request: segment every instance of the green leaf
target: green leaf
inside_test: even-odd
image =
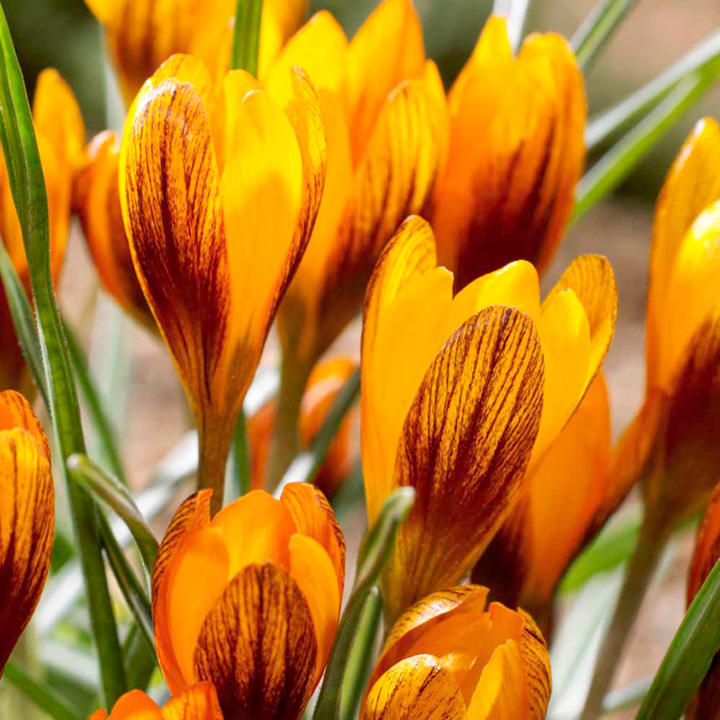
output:
[[[145,691],[149,685],[153,674],[157,666],[157,662],[153,643],[148,644],[146,634],[135,624],[130,630],[123,647],[128,683],[130,687]]]
[[[132,496],[126,486],[113,476],[103,471],[83,454],[78,453],[73,455],[68,459],[67,464],[73,478],[90,492],[92,496],[108,504],[122,519],[131,533],[137,545],[148,573],[151,575],[157,555],[159,544],[147,522],[140,512]]]
[[[127,484],[115,437],[115,433],[105,410],[102,400],[88,369],[82,348],[72,330],[66,322],[64,325],[68,348],[75,375],[82,393],[90,420],[98,438],[99,450],[103,463],[107,466],[107,470],[117,476],[123,484]]]
[[[24,288],[13,265],[4,243],[0,240],[0,275],[20,347],[34,381],[47,407],[49,407],[49,401],[46,384],[41,350],[35,322],[34,314]]]
[[[103,544],[111,569],[125,600],[146,640],[152,646],[154,642],[154,635],[151,606],[149,598],[140,581],[131,567],[111,529],[106,517],[99,511],[101,536]]]
[[[715,655],[720,648],[720,562],[717,562],[695,597],[672,641],[670,646],[637,715],[635,720],[677,720],[692,699],[706,674]]]
[[[257,77],[258,67],[259,45],[263,0],[237,0],[231,59],[231,68],[244,70]]]
[[[38,326],[51,414],[61,456],[65,460],[74,453],[85,451],[80,412],[62,325],[55,299],[50,267],[49,226],[46,190],[29,105],[21,71],[13,45],[4,11],[0,7],[0,134],[12,193],[22,232]],[[109,594],[92,501],[87,494],[70,483],[68,489],[78,550],[81,559],[93,630],[100,663],[106,704],[111,706],[126,689],[116,623]],[[64,475],[64,462],[60,470]]]
[[[579,65],[582,70],[588,69],[600,51],[625,18],[637,0],[600,0],[572,38],[571,43]]]
[[[9,660],[4,667],[3,677],[17,688],[39,708],[49,715],[54,720],[84,720],[79,711],[70,707],[61,697],[47,688],[46,684],[35,680],[21,668]]]
[[[699,72],[688,77],[675,87],[668,96],[604,155],[597,162],[585,175],[579,183],[572,221],[576,221],[621,183],[693,103],[703,95],[715,80],[719,67],[710,72]]]
[[[236,421],[232,442],[229,472],[229,481],[225,483],[225,492],[224,505],[228,504],[246,493],[250,490],[251,478],[250,451],[247,432],[245,411],[241,410]]]
[[[339,624],[315,710],[314,720],[340,720],[341,692],[346,676],[349,658],[353,656],[355,643],[367,641],[358,637],[358,628],[368,597],[379,578],[393,551],[399,527],[411,510],[416,494],[412,487],[401,487],[394,491],[386,500],[376,524],[366,534],[359,552],[354,587]]]
[[[673,65],[618,104],[591,120],[586,130],[585,142],[588,152],[593,153],[627,130],[661,102],[682,80],[698,72],[717,75],[717,65],[720,58],[720,31],[717,31],[700,43]]]
[[[320,429],[307,450],[300,453],[293,461],[285,474],[276,491],[276,496],[280,494],[285,485],[292,482],[311,482],[322,466],[332,442],[337,434],[345,417],[357,399],[360,389],[360,370],[358,367],[347,380],[338,394]]]

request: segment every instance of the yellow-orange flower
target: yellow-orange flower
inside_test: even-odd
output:
[[[215,689],[212,683],[204,682],[192,686],[175,698],[171,700],[161,708],[143,692],[136,690],[128,692],[119,699],[108,716],[106,710],[99,710],[92,714],[88,720],[223,720]]]
[[[428,223],[411,217],[387,247],[373,274],[365,303],[362,356],[361,430],[363,467],[370,523],[374,522],[384,500],[396,486],[413,485],[418,498],[399,534],[396,550],[385,577],[384,591],[391,618],[423,595],[458,581],[480,556],[518,498],[526,471],[535,469],[576,410],[600,367],[613,333],[616,309],[616,292],[611,269],[604,257],[583,256],[574,261],[541,305],[537,272],[528,261],[519,261],[477,279],[453,297],[453,274],[436,264],[434,239]]]
[[[264,79],[270,92],[281,96],[287,92],[289,67],[300,65],[307,71],[318,91],[328,135],[328,178],[312,240],[277,316],[284,361],[299,377],[299,393],[311,368],[360,308],[369,276],[381,249],[407,215],[426,210],[437,173],[447,151],[447,109],[443,87],[436,66],[425,58],[421,26],[411,0],[383,0],[350,42],[329,12],[319,12],[290,40]]]
[[[105,28],[107,41],[117,69],[121,88],[128,104],[147,79],[172,55],[180,53],[196,55],[219,75],[228,69],[232,32],[237,0],[86,0],[87,5]],[[307,10],[307,0],[264,0],[261,24],[259,63],[261,72],[277,54],[287,39],[300,24]]]
[[[585,163],[584,130],[587,112],[583,78],[567,40],[556,34],[530,35],[514,59],[503,17],[490,17],[474,51],[450,92],[450,147],[448,161],[436,189],[432,219],[437,236],[440,261],[455,272],[456,289],[462,288],[475,278],[517,259],[530,260],[542,274],[555,252],[570,217],[576,185]]]
[[[638,417],[625,434],[623,442],[631,479],[642,478],[646,505],[654,523],[661,528],[669,529],[674,522],[698,511],[720,475],[720,300],[715,290],[720,282],[720,128],[714,119],[706,118],[699,122],[685,143],[667,176],[657,204],[653,232],[647,316],[647,390],[645,403]]]
[[[217,97],[207,71],[198,59],[178,55],[166,62],[144,86],[130,110],[121,148],[119,177],[122,209],[135,267],[143,292],[172,354],[195,414],[200,436],[201,486],[220,487],[234,422],[255,369],[278,304],[306,247],[319,205],[325,174],[325,136],[316,95],[301,70],[292,71],[292,94],[285,109],[258,88],[256,81],[242,70],[227,73]]]
[[[85,131],[80,111],[71,89],[55,70],[46,69],[38,76],[33,105],[33,118],[48,199],[51,265],[53,280],[57,282],[63,265],[70,221],[73,175],[82,160],[85,138]],[[4,158],[0,163],[0,234],[15,269],[29,296],[29,275],[20,226],[13,199]],[[24,362],[18,343],[4,291],[0,287],[0,345],[2,352],[0,359],[0,389],[14,388],[30,390]]]
[[[551,689],[551,674],[547,646],[532,618],[522,610],[514,611],[496,602],[486,608],[487,588],[469,585],[435,593],[421,600],[402,615],[391,631],[369,683],[362,714],[363,720],[502,720],[540,720],[545,717]]]
[[[297,720],[325,668],[338,620],[344,580],[344,540],[332,510],[321,492],[308,484],[287,484],[279,501],[261,490],[251,491],[210,518],[210,491],[202,491],[180,505],[162,541],[153,574],[153,612],[158,660],[171,693],[176,696],[198,681],[213,681],[226,720],[257,717],[266,720]]]
[[[687,601],[688,607],[720,557],[720,485],[718,485],[712,494],[699,528],[688,577]],[[693,701],[685,711],[684,716],[687,720],[718,720],[720,707],[720,658],[716,655]]]
[[[0,393],[0,628],[0,674],[17,641],[30,619],[37,605],[49,571],[54,535],[54,492],[48,443],[39,421],[23,396],[11,389]]]
[[[112,131],[105,131],[94,137],[89,146],[86,160],[76,175],[74,187],[74,205],[80,219],[84,235],[103,287],[127,312],[149,329],[156,330],[155,321],[145,299],[133,265],[130,248],[123,221],[118,182],[118,172],[120,149],[116,136]]]
[[[306,386],[301,405],[300,428],[302,447],[307,449],[320,430],[339,393],[358,365],[350,356],[340,355],[318,363],[311,373]],[[328,450],[325,461],[312,481],[327,497],[332,497],[338,490],[350,472],[355,455],[352,432],[355,425],[357,412],[352,409],[345,417]],[[251,454],[251,476],[253,489],[263,488],[270,439],[277,411],[277,400],[273,398],[263,404],[248,420],[248,437]]]

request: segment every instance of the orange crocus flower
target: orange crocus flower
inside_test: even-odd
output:
[[[106,710],[98,710],[90,716],[87,720],[223,720],[215,689],[212,683],[204,682],[192,686],[175,698],[171,700],[161,708],[142,691],[134,690],[123,695],[116,703],[108,717]]]
[[[713,491],[698,531],[695,547],[689,571],[687,591],[687,604],[690,605],[716,563],[720,558],[720,484]],[[720,716],[720,658],[716,655],[693,701],[684,713],[685,720],[718,720]]]
[[[653,232],[647,312],[647,387],[645,405],[622,439],[622,451],[629,481],[641,478],[650,521],[661,533],[669,530],[675,522],[698,511],[720,475],[720,302],[716,289],[720,281],[720,128],[714,119],[706,118],[699,122],[686,141],[667,176],[657,204]]]
[[[123,221],[118,182],[120,147],[113,131],[104,131],[93,138],[88,147],[87,159],[76,175],[74,187],[74,205],[79,217],[87,244],[103,287],[128,313],[150,330],[156,331],[155,321],[144,296],[134,268],[129,244]]]
[[[37,605],[49,571],[55,527],[54,491],[48,442],[40,423],[26,399],[12,389],[0,393],[0,628],[0,675],[16,643],[30,619]]]
[[[447,109],[443,87],[436,66],[425,58],[420,22],[410,0],[383,0],[349,42],[340,26],[327,11],[318,13],[290,40],[264,79],[271,93],[286,94],[289,67],[299,65],[306,69],[317,89],[328,134],[328,176],[316,226],[307,252],[278,312],[278,326],[283,352],[283,396],[292,394],[290,422],[294,422],[303,387],[312,367],[361,307],[367,281],[380,251],[407,215],[427,210],[437,173],[447,152]]]
[[[86,4],[105,28],[107,41],[117,70],[121,88],[126,101],[130,103],[148,77],[152,76],[159,66],[173,54],[194,54],[220,75],[228,69],[234,18],[237,4],[236,0],[86,0]],[[261,70],[269,64],[301,22],[307,11],[308,0],[264,0],[261,20],[259,64]]]
[[[530,35],[514,59],[503,17],[490,17],[474,51],[449,92],[450,118],[450,147],[448,161],[436,188],[432,220],[437,236],[440,261],[455,272],[456,291],[484,273],[498,269],[513,260],[526,259],[536,265],[541,273],[546,269],[560,241],[571,214],[576,184],[581,175],[585,159],[584,130],[587,112],[583,78],[567,40],[556,34]]]
[[[310,374],[301,404],[300,427],[302,447],[307,449],[320,430],[339,393],[348,379],[357,368],[357,362],[350,357],[342,355],[318,363]],[[312,481],[327,497],[332,497],[339,489],[350,472],[355,455],[352,432],[355,424],[357,412],[353,409],[344,418],[328,450],[325,461]],[[248,420],[248,437],[251,456],[251,477],[253,489],[263,488],[269,445],[277,411],[277,400],[273,398],[264,403]]]
[[[46,69],[38,75],[33,104],[33,120],[47,192],[49,217],[51,268],[54,282],[57,282],[63,265],[70,221],[73,176],[83,157],[85,131],[79,107],[70,88],[55,70]],[[0,235],[19,278],[30,296],[29,271],[20,227],[5,163],[3,158],[0,162]],[[14,388],[31,391],[24,360],[19,347],[10,311],[4,291],[0,287],[0,346],[2,350],[0,361],[0,389]]]
[[[375,522],[384,499],[398,486],[413,485],[418,497],[407,521],[400,530],[396,550],[384,580],[385,600],[391,618],[422,596],[460,580],[480,556],[518,499],[526,471],[533,472],[572,416],[599,369],[613,333],[617,299],[612,272],[605,258],[584,255],[574,262],[541,305],[537,270],[525,260],[481,277],[453,297],[453,274],[436,264],[434,236],[427,222],[411,217],[388,246],[373,274],[366,298],[362,350],[361,436],[364,477],[370,522]]]
[[[176,696],[198,681],[213,681],[226,720],[256,717],[265,720],[295,720],[299,718],[326,665],[339,616],[344,580],[344,542],[342,532],[322,492],[308,484],[296,483],[285,486],[280,501],[261,490],[252,491],[210,517],[210,491],[201,491],[184,502],[174,516],[162,542],[153,574],[153,612],[158,660],[171,693]]]
[[[545,717],[551,690],[551,674],[547,646],[532,618],[522,610],[513,611],[498,603],[486,604],[488,590],[482,586],[469,585],[435,593],[418,602],[403,614],[391,631],[368,685],[362,713],[363,720],[393,720],[442,718],[448,720],[538,720]]]
[[[217,100],[207,70],[197,58],[177,55],[165,63],[143,87],[128,115],[120,155],[120,196],[135,269],[147,301],[176,364],[195,415],[200,437],[200,486],[221,488],[233,426],[245,393],[255,371],[278,304],[307,245],[319,204],[325,175],[325,136],[316,95],[301,70],[292,72],[292,95],[285,110],[258,87],[256,81],[244,70],[227,73]]]

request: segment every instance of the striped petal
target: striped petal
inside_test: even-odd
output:
[[[170,700],[161,710],[163,720],[223,720],[223,715],[220,708],[215,687],[211,682],[198,683],[176,698]]]

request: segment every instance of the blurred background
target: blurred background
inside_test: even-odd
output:
[[[585,251],[607,254],[616,270],[620,295],[620,311],[615,340],[605,367],[612,398],[614,433],[616,438],[637,410],[644,392],[644,321],[647,266],[654,200],[664,175],[688,130],[704,114],[720,115],[720,89],[714,89],[687,114],[612,197],[599,205],[570,230],[547,282],[552,283],[571,258]],[[677,60],[692,47],[720,26],[720,4],[715,0],[640,0],[586,76],[591,115],[618,101]],[[103,45],[99,28],[81,0],[3,0],[30,92],[38,72],[49,65],[57,68],[72,86],[81,104],[90,134],[102,130],[105,104]],[[137,327],[129,327],[123,336],[132,360],[129,405],[121,427],[122,446],[134,484],[141,485],[147,480],[147,469],[171,447],[187,428],[188,418],[179,386],[164,347]],[[673,554],[649,598],[618,679],[618,685],[641,679],[656,669],[684,612],[684,585],[692,539],[691,530],[675,543]],[[428,55],[436,60],[448,86],[470,52],[492,4],[489,0],[414,0],[423,20]],[[79,233],[73,238],[63,280],[62,297],[66,310],[87,337],[97,286]],[[556,31],[570,38],[596,2],[592,0],[532,0],[526,31]],[[335,14],[351,35],[375,5],[375,0],[313,0],[312,11],[327,8]],[[357,348],[357,325],[340,342],[351,348]],[[633,717],[633,712],[612,716],[618,719]],[[267,353],[272,357],[272,342]]]

